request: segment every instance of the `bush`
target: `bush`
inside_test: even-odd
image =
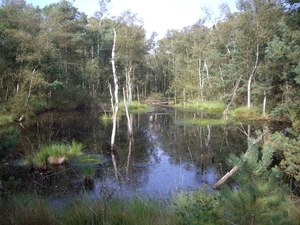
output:
[[[215,209],[217,205],[217,194],[207,190],[203,190],[190,193],[182,193],[175,197],[174,201],[173,201],[175,213],[181,217],[183,224],[191,225],[195,224],[217,224],[218,218]]]

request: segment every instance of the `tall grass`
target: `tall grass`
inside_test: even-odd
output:
[[[153,224],[162,225],[197,224],[228,224],[224,218],[219,217],[217,210],[219,204],[224,204],[218,201],[217,194],[201,190],[193,193],[181,193],[169,202],[156,200],[135,196],[130,198],[114,199],[99,199],[93,200],[82,197],[75,198],[59,206],[50,204],[46,199],[40,198],[34,195],[20,195],[10,196],[0,199],[0,224],[6,225],[25,224],[49,224],[54,225],[58,224],[71,225],[101,224],[110,225],[118,224],[127,225]],[[294,202],[287,206],[291,220],[291,225],[299,223],[299,206]]]
[[[14,118],[12,116],[8,115],[0,115],[0,126],[4,126],[14,122]]]
[[[5,225],[11,225],[20,224],[24,225],[39,224],[56,224],[55,210],[48,204],[46,200],[31,195],[23,194],[19,194],[21,195],[11,196],[6,199],[2,200],[0,206],[0,224]]]
[[[259,118],[259,115],[258,111],[259,111],[257,108],[253,107],[249,109],[246,107],[241,107],[237,108],[231,111],[230,114],[232,117],[245,118]]]
[[[140,103],[137,101],[130,101],[132,102],[127,102],[128,108],[128,109],[130,112],[139,111],[144,111],[149,110],[149,107],[145,104]],[[125,106],[123,101],[119,103],[120,109],[121,111],[125,111]]]
[[[70,159],[74,157],[82,155],[82,148],[83,148],[82,144],[72,141],[72,143],[70,144],[56,143],[49,145],[42,146],[40,150],[33,159],[34,164],[39,165],[37,166],[43,167],[47,165],[47,163],[54,164],[59,164],[59,163],[55,163],[57,159],[59,161],[59,158],[61,160],[67,161]]]
[[[62,213],[63,217],[63,224],[73,224],[77,225],[84,224],[112,224],[133,225],[150,224],[148,225],[156,224],[175,225],[181,223],[177,216],[169,214],[168,208],[161,202],[143,198],[137,196],[132,198],[124,199],[111,199],[107,201],[88,201],[80,199],[76,201],[72,204],[67,207]]]
[[[185,103],[183,102],[178,103],[180,104],[175,105],[175,107],[179,107],[194,110],[208,111],[215,112],[222,112],[225,108],[225,107],[224,103],[216,101],[201,101],[193,100],[195,101],[190,101]]]

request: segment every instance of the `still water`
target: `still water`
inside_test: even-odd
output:
[[[193,125],[183,125],[180,120],[190,118],[221,118],[222,115],[199,112],[192,112],[164,107],[159,107],[150,112],[131,114],[133,129],[133,139],[128,139],[127,121],[125,115],[118,120],[114,155],[111,154],[110,146],[112,123],[101,119],[103,112],[99,110],[87,110],[68,112],[52,112],[46,113],[34,120],[18,125],[19,132],[17,149],[20,157],[24,157],[29,152],[34,152],[43,144],[56,142],[70,142],[74,140],[83,144],[85,154],[100,155],[102,159],[97,163],[92,165],[94,170],[94,186],[87,188],[82,183],[82,169],[79,165],[68,164],[63,166],[53,167],[46,171],[35,170],[30,172],[17,166],[11,172],[15,177],[21,176],[25,183],[24,189],[49,197],[58,198],[83,194],[95,198],[140,194],[160,198],[169,196],[181,190],[193,190],[213,185],[220,177],[228,171],[225,161],[230,154],[235,154],[239,155],[247,149],[247,133],[255,137],[255,130],[262,130],[263,126],[268,125],[261,122],[257,124],[241,124],[226,126],[220,126],[208,125],[201,127]],[[112,166],[115,157],[116,167]]]

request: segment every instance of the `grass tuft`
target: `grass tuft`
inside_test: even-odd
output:
[[[4,126],[10,124],[14,122],[14,118],[12,116],[8,115],[1,115],[0,118],[0,126]]]
[[[193,100],[195,101],[188,102],[185,104],[182,102],[174,106],[179,107],[194,110],[206,111],[215,112],[222,112],[225,108],[225,107],[224,103],[219,102],[215,101],[199,101]]]
[[[258,109],[253,107],[249,109],[246,107],[241,107],[237,108],[230,112],[230,114],[232,117],[245,118],[257,118],[258,116]]]
[[[82,148],[83,148],[82,144],[72,141],[71,145],[67,144],[58,143],[54,143],[50,145],[42,146],[39,152],[38,152],[33,160],[34,164],[38,165],[40,167],[45,167],[48,163],[53,164],[61,164],[71,159],[71,158],[79,156],[83,154],[82,152]]]

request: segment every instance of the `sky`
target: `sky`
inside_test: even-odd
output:
[[[218,15],[218,6],[222,3],[228,3],[232,12],[236,11],[235,4],[235,0],[111,0],[108,6],[109,10],[109,17],[122,15],[121,13],[129,9],[134,13],[136,13],[138,18],[142,18],[147,34],[148,38],[154,30],[158,33],[158,38],[164,37],[168,29],[181,29],[184,27],[189,26],[195,23],[204,16],[203,12],[201,11],[201,7],[207,7]],[[93,16],[96,11],[99,10],[98,0],[70,0],[73,4],[74,7],[78,8],[79,12],[84,12],[89,16]],[[27,0],[27,3],[42,8],[47,5],[59,2],[59,0]]]

